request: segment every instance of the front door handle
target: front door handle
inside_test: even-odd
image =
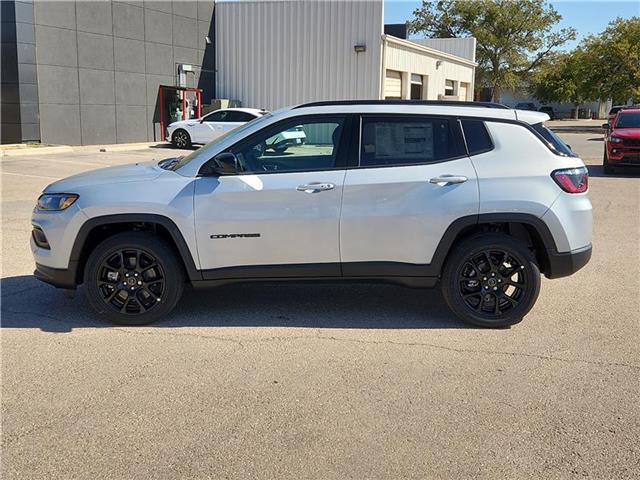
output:
[[[445,185],[450,184],[460,184],[465,182],[469,179],[467,177],[458,175],[441,175],[430,179],[429,182],[433,184]]]
[[[314,183],[299,185],[295,190],[307,193],[315,193],[323,191],[331,190],[335,188],[335,185],[331,183],[318,183],[314,182]]]

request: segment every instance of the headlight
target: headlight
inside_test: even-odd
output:
[[[623,139],[618,137],[612,136],[610,138],[610,142],[615,143],[623,143]]]
[[[50,211],[57,211],[64,210],[73,204],[80,196],[76,194],[60,193],[53,194],[43,194],[38,198],[37,207],[39,210]]]

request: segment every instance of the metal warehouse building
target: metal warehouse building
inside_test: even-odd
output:
[[[219,97],[240,100],[243,105],[271,109],[308,101],[340,99],[448,99],[472,100],[475,68],[475,39],[456,39],[457,43],[445,42],[450,53],[435,48],[427,41],[423,44],[384,34],[383,1],[220,1],[216,3],[215,24],[216,28],[217,78],[216,92]]]
[[[476,41],[469,39],[407,41],[402,28],[394,30],[395,36],[384,32],[382,0],[232,1],[158,1],[114,0],[92,1],[2,0],[2,113],[0,135],[1,143],[36,141],[54,144],[90,144],[164,140],[161,127],[178,118],[190,118],[211,109],[212,99],[238,100],[242,106],[270,109],[316,100],[359,99],[473,99]]]

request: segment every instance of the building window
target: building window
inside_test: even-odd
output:
[[[422,75],[413,74],[411,75],[410,98],[412,100],[420,100],[424,98],[423,94],[424,82]]]
[[[446,96],[455,96],[456,94],[456,82],[453,80],[447,80],[449,79],[445,80],[445,92],[444,92]]]

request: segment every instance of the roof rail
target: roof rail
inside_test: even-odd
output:
[[[450,100],[344,100],[340,101],[321,101],[302,104],[292,107],[295,109],[299,108],[325,106],[356,105],[421,105],[444,106],[475,107],[502,109],[510,109],[510,107],[502,104],[490,102],[458,101]]]

